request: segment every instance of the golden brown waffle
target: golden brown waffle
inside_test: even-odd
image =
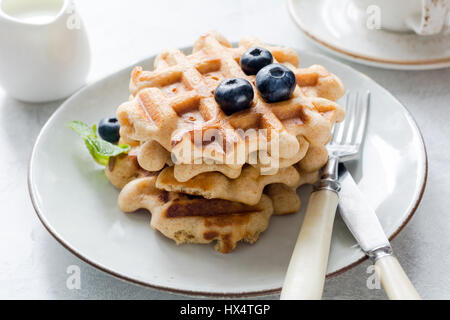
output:
[[[330,140],[332,124],[343,119],[343,110],[334,102],[343,95],[344,89],[339,79],[321,66],[316,65],[302,69],[298,68],[298,55],[291,49],[264,45],[254,38],[243,38],[237,48],[232,48],[228,41],[219,34],[212,32],[201,37],[195,42],[192,54],[186,55],[178,50],[166,50],[155,59],[154,71],[144,71],[139,66],[133,70],[130,83],[131,98],[120,106],[117,113],[121,126],[121,139],[132,146],[130,154],[112,158],[104,173],[117,188],[123,188],[119,197],[119,206],[125,213],[144,208],[152,213],[151,226],[178,243],[207,243],[217,240],[216,249],[221,252],[230,252],[242,240],[253,243],[267,227],[272,214],[286,214],[296,212],[301,204],[295,188],[306,183],[314,183],[318,177],[318,170],[327,160],[326,143]],[[214,99],[214,90],[223,79],[237,77],[249,80],[254,86],[255,76],[245,76],[239,64],[239,60],[244,50],[257,45],[272,51],[275,61],[293,69],[298,84],[290,100],[277,103],[265,103],[254,87],[255,98],[250,108],[229,116],[224,114]],[[261,157],[253,162],[255,154],[263,150],[280,159],[277,163],[265,163]],[[194,137],[212,132],[214,139],[199,142]],[[270,143],[279,138],[278,155]],[[261,129],[267,129],[266,134],[260,136]],[[270,174],[261,176],[262,169]]]
[[[174,174],[174,167],[166,167],[158,176],[156,184],[157,188],[168,191],[179,192],[187,194],[202,196],[207,199],[221,199],[238,202],[250,205],[254,205],[259,202],[265,186],[274,183],[282,183],[292,188],[298,185],[301,176],[293,166],[281,169],[275,175],[260,175],[259,170],[251,166],[246,165],[243,169],[241,175],[235,179],[231,179],[218,172],[211,172],[203,173],[185,182],[180,182],[175,179]]]
[[[238,178],[242,170],[242,165],[234,165],[234,166],[219,164],[207,164],[178,164],[174,165],[174,176],[177,181],[181,182],[185,182],[203,173],[212,172],[219,172],[229,178],[233,179]],[[260,171],[260,168],[264,168],[265,176],[272,168],[273,170],[272,174],[278,174],[278,169],[282,169],[294,165],[304,158],[308,150],[309,144],[306,139],[300,136],[296,136],[300,146],[299,150],[292,158],[288,159],[281,158],[276,165],[271,167],[272,163],[264,164],[260,162],[253,166]]]
[[[194,159],[215,159],[221,167],[223,163],[231,164],[235,167],[220,169],[216,166],[204,167],[200,170],[192,170],[191,175],[209,171],[219,171],[231,177],[236,177],[240,166],[247,162],[250,154],[263,148],[265,144],[257,144],[255,135],[244,140],[237,130],[264,129],[279,133],[279,155],[281,159],[291,159],[301,151],[297,136],[304,137],[310,145],[323,146],[329,141],[331,128],[335,121],[341,121],[344,115],[343,111],[334,101],[343,95],[344,89],[339,79],[320,66],[314,66],[304,69],[298,69],[298,56],[292,49],[267,46],[253,39],[243,39],[238,48],[232,48],[228,41],[216,33],[209,33],[197,39],[192,55],[184,55],[180,50],[169,50],[162,53],[155,60],[154,71],[144,71],[139,66],[134,69],[131,78],[130,89],[134,98],[120,106],[117,113],[121,126],[121,136],[142,142],[155,141],[166,150],[172,152],[179,163],[192,164]],[[263,101],[255,88],[255,97],[251,108],[228,116],[224,114],[214,99],[213,92],[222,79],[233,77],[245,78],[254,84],[254,76],[246,76],[240,68],[239,59],[243,52],[254,44],[268,48],[272,53],[276,62],[285,64],[294,71],[298,84],[290,100],[270,104]],[[212,142],[195,145],[193,141],[196,134],[201,134],[212,129],[217,138]],[[244,158],[239,158],[236,154],[236,150],[245,150]],[[269,134],[265,139],[272,140]]]
[[[179,192],[192,195],[197,195],[207,199],[221,199],[243,203],[249,205],[255,205],[260,199],[263,192],[270,197],[273,202],[275,213],[279,215],[296,212],[300,207],[300,200],[296,193],[296,189],[305,184],[313,184],[319,179],[319,173],[317,170],[313,172],[303,172],[298,165],[281,169],[274,175],[260,175],[256,168],[249,166],[244,167],[240,176],[235,179],[228,178],[217,172],[210,172],[201,174],[185,182],[180,182],[175,179],[173,167],[168,167],[158,174],[156,185],[158,189],[174,192]]]
[[[261,196],[260,190],[264,187],[264,193],[267,193],[271,199],[275,196],[283,197],[282,193],[295,193],[295,189],[304,184],[312,184],[317,180],[318,172],[309,173],[301,172],[298,166],[291,167],[287,170],[283,171],[282,175],[252,177],[256,172],[250,168],[246,170],[246,174],[234,181],[223,176],[218,177],[219,180],[227,179],[225,185],[235,185],[240,189],[250,181],[251,184],[256,185],[261,184],[257,189],[258,201]],[[122,155],[111,158],[108,165],[105,169],[105,175],[112,184],[121,190],[129,182],[141,177],[158,176],[162,172],[150,172],[141,168],[138,163],[136,153],[137,150],[135,146],[128,155]],[[275,214],[295,213],[298,209],[296,205],[299,199],[291,201],[287,201],[285,207],[282,211],[275,210]],[[200,175],[197,179],[203,180],[210,185],[210,192],[214,192],[218,194],[221,192],[226,193],[226,189],[221,189],[217,182],[210,183],[209,180],[205,180],[205,176]],[[268,192],[275,181],[283,181],[279,184],[287,183],[291,186],[285,186],[288,188],[276,189],[280,192]],[[194,190],[197,189],[197,193],[202,194],[202,184],[190,182]],[[233,198],[229,195],[224,194],[224,198],[228,200]],[[219,173],[207,173],[207,175],[213,174],[220,175]],[[297,169],[298,173],[294,172],[293,168]],[[239,200],[239,195],[234,197]],[[174,167],[168,167],[163,171]],[[270,183],[267,179],[272,179]],[[196,195],[192,191],[191,195]]]
[[[325,145],[310,145],[306,154],[305,157],[298,162],[298,166],[301,171],[306,172],[314,172],[318,170],[324,166],[328,160],[328,153]]]
[[[302,172],[296,165],[296,168],[299,172],[300,179],[299,179],[294,187],[291,187],[283,183],[276,183],[267,185],[264,190],[264,194],[268,195],[272,201],[275,214],[280,215],[290,214],[299,210],[301,204],[299,196],[297,194],[296,189],[301,186],[307,184],[313,184],[317,182],[319,178],[319,171],[311,172]]]
[[[235,247],[238,241],[242,240],[252,243],[256,241],[260,232],[265,230],[272,214],[284,215],[297,212],[300,206],[300,200],[295,190],[300,184],[313,183],[317,180],[318,173],[301,174],[295,186],[289,187],[284,184],[270,184],[265,187],[258,203],[252,206],[220,199],[209,199],[161,190],[155,187],[158,172],[149,172],[141,168],[137,161],[134,147],[129,154],[111,158],[109,164],[104,171],[111,183],[122,190],[119,197],[119,207],[126,212],[132,212],[141,208],[147,209],[152,215],[151,226],[178,243],[208,243],[217,239],[216,250],[224,253],[229,252]]]
[[[198,175],[207,172],[219,172],[229,178],[233,179],[237,178],[241,174],[242,166],[238,165],[208,164],[173,164],[170,157],[170,153],[166,150],[158,143],[152,140],[146,142],[141,144],[138,141],[121,139],[121,143],[129,143],[133,148],[132,154],[137,155],[138,165],[145,170],[152,172],[161,170],[166,165],[174,167],[174,175],[178,182],[185,182]],[[304,158],[309,148],[309,144],[307,140],[300,136],[296,136],[300,147],[298,152],[291,159],[280,159],[275,169],[282,169],[294,165]],[[265,164],[259,163],[253,166],[259,169],[264,168],[267,173],[272,163]],[[318,168],[323,167],[323,156],[318,161]],[[310,157],[318,154],[309,152],[308,161],[315,160]],[[275,175],[279,170],[274,170]],[[306,170],[308,172],[316,170]]]
[[[127,155],[121,155],[110,159],[108,165],[105,169],[105,175],[112,184],[118,188],[121,189],[128,183],[138,178],[153,176],[157,176],[162,172],[150,172],[145,170],[140,167],[137,161],[136,148],[132,148],[131,152]],[[288,188],[290,193],[301,185],[309,183],[314,183],[317,179],[318,172],[308,173],[302,173],[296,165],[295,167],[299,173],[294,173],[291,166],[288,172],[292,173],[292,177],[288,177],[283,182],[287,182],[293,186]],[[292,213],[296,212],[298,209],[295,205],[295,201],[286,202],[286,210],[283,210],[283,214],[287,212]],[[239,178],[242,183],[246,183],[246,180],[253,179],[246,174],[246,176]],[[258,177],[255,181],[250,182],[253,184],[258,184]],[[265,193],[272,184],[270,184],[264,189]],[[218,179],[227,179],[223,175]],[[276,176],[274,181],[282,179]],[[257,192],[260,198],[262,193]],[[271,191],[270,197],[275,194]],[[196,187],[201,191],[200,185]],[[279,214],[279,212],[275,210],[275,214]],[[230,197],[225,195],[226,199]],[[165,169],[173,168],[174,167],[169,167]],[[231,179],[230,180],[226,183],[230,183]],[[213,192],[216,192],[213,187]],[[280,192],[285,190],[280,190]]]
[[[258,238],[260,233],[266,229],[273,211],[272,202],[268,196],[263,195],[258,203],[252,206],[220,199],[206,199],[187,196],[179,193],[162,191],[155,187],[156,176],[136,179],[125,185],[119,196],[118,202],[121,209],[125,212],[132,212],[143,208],[151,212],[151,226],[169,238],[175,240],[177,244],[186,243],[208,243],[217,240],[215,247],[217,251],[224,253],[231,252],[239,241],[243,240],[253,244]]]
[[[126,184],[135,179],[147,176],[156,176],[159,172],[150,172],[142,169],[139,165],[137,160],[136,149],[132,149],[128,154],[124,154],[114,157],[110,158],[107,166],[104,171],[107,178],[111,183],[111,184],[120,189],[122,189]]]
[[[298,196],[295,188],[292,188],[284,184],[278,183],[280,184],[271,184],[267,186],[264,191],[264,194],[268,195],[271,198],[274,211],[278,215],[283,215],[290,214],[296,212],[300,209],[301,203],[299,196]]]

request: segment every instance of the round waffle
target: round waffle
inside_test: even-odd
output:
[[[110,159],[109,163],[105,170],[106,176],[113,185],[121,189],[118,201],[120,209],[126,212],[131,212],[141,209],[147,209],[152,215],[151,226],[178,243],[209,243],[213,241],[217,241],[215,249],[223,253],[227,253],[234,249],[237,242],[242,240],[253,244],[258,238],[260,233],[267,228],[270,218],[274,214],[282,215],[297,212],[300,206],[300,200],[295,190],[298,186],[308,183],[314,183],[318,177],[318,173],[300,174],[291,187],[281,183],[269,184],[264,188],[264,193],[260,194],[257,203],[250,205],[238,202],[221,199],[207,199],[203,197],[159,189],[156,184],[159,172],[148,172],[140,167],[137,160],[136,150],[132,149],[128,155],[121,155]]]
[[[225,253],[234,249],[238,241],[255,242],[268,225],[272,214],[282,215],[298,211],[301,203],[295,189],[303,184],[314,183],[318,178],[318,170],[326,163],[328,156],[325,145],[329,142],[333,123],[343,120],[344,112],[335,101],[343,95],[344,89],[340,80],[321,66],[315,65],[308,68],[298,68],[299,58],[293,49],[265,45],[254,38],[243,38],[235,49],[221,34],[210,32],[200,37],[194,44],[193,53],[186,55],[178,50],[166,50],[156,57],[153,71],[145,71],[139,66],[133,70],[130,82],[131,97],[117,109],[117,113],[121,126],[121,140],[132,147],[129,154],[111,158],[105,173],[112,184],[122,189],[119,196],[119,206],[125,213],[146,208],[152,215],[151,226],[178,243],[208,243],[217,240],[216,250]],[[255,76],[246,76],[238,63],[244,51],[253,46],[266,47],[272,54],[275,62],[284,64],[294,72],[297,85],[290,99],[276,103],[266,103],[255,88]],[[253,85],[255,95],[250,108],[227,116],[214,99],[214,92],[219,83],[226,78],[245,78]]]
[[[197,174],[209,171],[219,171],[231,178],[236,177],[242,165],[247,163],[253,153],[265,150],[271,155],[270,145],[275,135],[278,140],[277,156],[282,163],[296,157],[302,151],[298,136],[304,138],[309,145],[323,146],[330,140],[332,124],[344,118],[344,112],[334,101],[343,95],[344,89],[340,80],[320,65],[302,69],[298,68],[298,55],[291,49],[264,45],[255,39],[247,38],[242,40],[237,48],[232,48],[229,42],[222,36],[213,31],[200,37],[195,43],[192,54],[186,55],[178,50],[168,50],[163,52],[156,58],[153,71],[145,71],[138,67],[133,70],[130,83],[131,100],[119,106],[117,113],[121,126],[121,135],[126,138],[152,144],[156,142],[173,155],[176,164],[202,164],[207,159],[214,160],[214,165],[199,166],[187,176],[176,174],[183,181]],[[260,97],[256,88],[254,101],[249,109],[228,116],[224,114],[214,98],[214,90],[223,79],[235,77],[244,78],[254,84],[254,76],[246,76],[239,65],[239,58],[245,50],[254,45],[263,46],[272,52],[275,62],[281,63],[292,69],[296,76],[297,86],[290,100],[276,103],[267,103]],[[246,134],[250,132],[257,133],[265,131],[266,135]],[[207,132],[215,139],[204,139]],[[273,170],[268,174],[275,174],[277,170]],[[143,168],[148,166],[142,161]],[[200,137],[200,144],[195,137]],[[138,157],[140,161],[146,157]]]
[[[258,238],[260,233],[266,229],[273,211],[272,202],[268,196],[263,195],[258,203],[252,206],[220,199],[206,199],[199,197],[194,197],[179,193],[163,191],[155,187],[156,176],[136,179],[125,185],[119,196],[118,202],[121,209],[125,212],[132,212],[142,208],[147,209],[151,214],[151,226],[169,238],[175,240],[177,244],[186,243],[209,243],[216,240],[215,250],[226,254],[234,249],[237,242],[243,240],[253,244]]]

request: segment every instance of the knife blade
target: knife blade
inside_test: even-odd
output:
[[[369,204],[366,198],[359,188],[351,175],[342,163],[339,167],[339,180],[341,188],[339,195],[339,211],[344,221],[363,251],[370,257],[374,264],[376,273],[387,294],[390,299],[420,299],[420,296],[404,271],[396,257],[393,254],[388,238],[387,238],[375,212]]]
[[[372,256],[375,250],[383,248],[388,251],[392,250],[388,239],[385,234],[383,229],[375,212],[368,202],[365,196],[359,188],[351,175],[344,165],[340,163],[339,168],[339,180],[341,187],[339,194],[339,211],[342,218],[358,243],[361,248],[367,255]]]

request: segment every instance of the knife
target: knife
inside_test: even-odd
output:
[[[395,300],[411,300],[420,299],[419,295],[395,256],[388,239],[386,236],[375,212],[368,203],[365,197],[344,165],[340,163],[339,168],[339,180],[341,187],[339,194],[339,211],[342,218],[361,248],[374,264],[376,274],[389,298]]]

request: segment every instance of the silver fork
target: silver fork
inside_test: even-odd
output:
[[[328,163],[321,169],[321,177],[310,197],[306,213],[289,265],[281,293],[281,299],[320,299],[322,295],[326,273],[333,224],[338,203],[338,194],[340,187],[338,180],[338,163],[358,159],[364,136],[370,99],[370,92],[362,94],[358,93],[347,93],[344,109],[347,115],[343,122],[334,126],[332,139],[327,147],[329,155]]]

